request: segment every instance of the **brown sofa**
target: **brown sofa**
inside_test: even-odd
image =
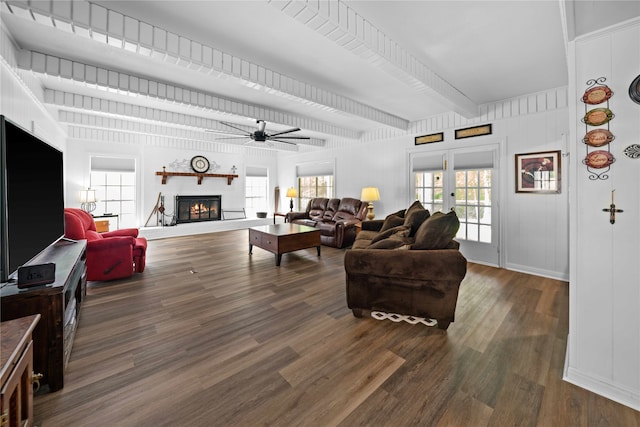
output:
[[[377,311],[433,319],[438,321],[438,328],[446,330],[454,319],[459,287],[466,274],[467,262],[458,249],[460,244],[453,239],[459,227],[459,222],[455,212],[444,213],[438,212],[431,216],[417,201],[406,212],[402,211],[388,216],[385,220],[364,221],[360,232],[352,248],[346,251],[345,260],[347,304],[356,317],[362,317],[365,312]]]
[[[286,214],[285,221],[297,224],[306,225],[320,229],[321,233],[321,243],[325,245],[340,248],[349,246],[354,242],[356,235],[356,225],[362,222],[368,205],[357,199],[351,198],[344,198],[340,199],[332,198],[314,198],[309,201],[305,212],[290,212]]]

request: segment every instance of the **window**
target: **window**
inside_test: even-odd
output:
[[[305,209],[310,200],[315,197],[334,198],[334,162],[321,162],[319,163],[308,163],[296,166],[296,172],[298,180],[298,197],[296,201],[297,205],[294,209],[298,211]]]
[[[486,243],[492,243],[491,218],[491,212],[492,208],[491,195],[492,169],[475,169],[461,171],[457,170],[455,174],[455,193],[456,203],[455,210],[460,222],[460,227],[455,238]]]
[[[268,169],[263,167],[246,167],[245,192],[245,209],[247,216],[255,216],[256,212],[268,212]]]
[[[333,188],[334,184],[333,175],[326,175],[324,176],[315,176],[299,177],[298,180],[298,200],[297,198],[298,205],[296,210],[301,210],[305,208],[310,200],[317,197],[329,198],[333,198],[334,190]]]
[[[415,180],[415,199],[420,201],[426,209],[433,213],[434,212],[443,210],[443,171],[432,171],[430,172],[417,172],[414,174]]]
[[[134,159],[91,157],[90,187],[96,191],[96,209],[92,214],[99,215],[106,213],[119,215],[119,228],[136,227],[136,182],[135,163]]]

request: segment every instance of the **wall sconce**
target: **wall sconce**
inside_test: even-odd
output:
[[[297,196],[297,192],[295,188],[291,187],[289,188],[288,188],[286,193],[286,197],[290,198],[290,210],[292,213],[294,204],[293,203],[293,198],[296,198]]]
[[[375,217],[373,203],[373,201],[377,201],[380,200],[380,196],[379,191],[377,187],[364,187],[361,192],[361,200],[368,203],[368,208],[367,219],[372,221]]]
[[[80,191],[80,195],[81,209],[89,213],[96,209],[96,190],[88,189]]]

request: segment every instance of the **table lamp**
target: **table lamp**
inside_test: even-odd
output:
[[[377,201],[380,200],[380,196],[379,191],[377,187],[363,187],[361,194],[361,200],[368,203],[368,208],[367,219],[372,221],[375,217],[373,203],[373,201]]]
[[[86,211],[86,212],[90,213],[96,209],[96,190],[88,189],[80,191],[80,195],[81,209]]]
[[[286,193],[286,197],[290,198],[290,210],[292,213],[294,204],[293,202],[293,198],[297,197],[297,192],[295,188],[291,187],[289,188],[288,188]]]

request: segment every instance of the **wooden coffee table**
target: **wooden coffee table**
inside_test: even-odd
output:
[[[280,265],[282,254],[312,247],[316,247],[318,256],[321,254],[321,247],[320,230],[315,228],[296,224],[286,223],[253,227],[249,228],[249,254],[252,255],[252,250],[254,245],[275,254],[276,256],[276,266]]]

